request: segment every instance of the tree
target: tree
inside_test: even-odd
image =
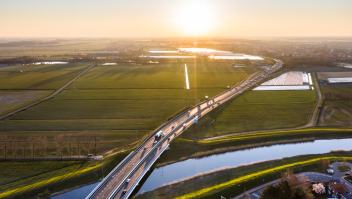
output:
[[[318,162],[317,161],[318,167],[323,168],[323,163],[324,161],[321,157]]]
[[[313,192],[314,190],[317,194],[321,194],[325,193],[325,188],[323,184],[319,183],[320,184],[313,184]]]
[[[260,199],[279,199],[279,198],[281,191],[279,186],[277,185],[268,185],[262,192],[261,197],[260,195]]]
[[[67,138],[67,148],[70,159],[71,157],[74,143],[73,141],[75,140],[73,140],[71,135],[66,136]]]
[[[18,142],[17,139],[14,139],[13,142],[13,154],[16,159],[17,157],[17,146]]]
[[[330,160],[328,159],[326,159],[325,161],[324,159],[323,166],[324,171],[326,171],[330,164]]]
[[[347,165],[346,162],[347,162],[346,158],[343,158],[342,162],[341,160],[341,166],[346,166]]]
[[[90,151],[91,139],[91,135],[88,133],[87,133],[83,135],[83,139],[84,145],[87,155],[88,158],[88,156]]]
[[[37,143],[37,138],[33,137],[29,137],[28,140],[28,141],[30,144],[30,146],[32,154],[32,158],[34,158],[35,154],[35,151]]]
[[[62,158],[62,157],[64,146],[64,136],[62,135],[58,135],[60,136],[56,136],[55,139],[56,144],[58,148],[58,150],[60,154],[61,160]]]
[[[7,138],[7,136],[5,136],[1,138],[0,142],[2,146],[4,153],[5,159],[7,158],[7,154],[10,147],[11,138]]]
[[[289,186],[292,187],[293,187],[299,184],[298,178],[297,177],[293,172],[293,171],[288,169],[287,171],[281,174],[281,178],[280,181],[287,181]]]
[[[47,137],[38,137],[38,140],[40,148],[40,153],[42,156],[44,160],[45,153],[46,151],[47,141]]]
[[[96,133],[95,132],[92,136],[92,138],[94,143],[95,157],[97,154],[97,145],[100,143],[101,139],[101,135]]]
[[[23,154],[24,159],[26,155],[26,146],[27,142],[23,140],[22,141],[21,139],[20,144],[22,146]]]
[[[81,136],[79,135],[76,136],[77,149],[78,157],[80,157],[80,148]]]

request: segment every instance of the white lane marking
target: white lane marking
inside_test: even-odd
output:
[[[188,76],[187,67],[185,63],[185,71],[186,85],[186,89],[189,89],[189,83]]]

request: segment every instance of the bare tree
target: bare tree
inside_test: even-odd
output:
[[[343,158],[342,162],[341,160],[341,166],[346,166],[347,165],[346,162],[347,162],[346,158]]]
[[[34,158],[35,154],[35,151],[37,143],[37,138],[33,137],[29,137],[28,140],[28,141],[30,144],[30,146],[32,154],[32,158]]]
[[[64,147],[64,136],[62,135],[57,136],[55,137],[55,141],[57,145],[58,149],[60,153],[61,158],[62,160],[62,156]]]
[[[325,161],[324,159],[323,166],[324,171],[326,171],[330,164],[330,160],[328,159],[326,159]]]
[[[44,160],[45,153],[46,151],[47,141],[47,137],[38,137],[38,140],[40,148],[40,153]]]
[[[17,147],[18,143],[17,139],[14,139],[13,142],[13,154],[16,159],[17,157]]]
[[[10,145],[11,139],[9,138],[6,137],[8,136],[5,136],[1,138],[0,142],[4,152],[5,159],[7,158],[7,154],[10,147]]]
[[[20,144],[22,146],[23,154],[24,159],[26,155],[26,148],[27,142],[23,140],[22,141],[21,139]]]
[[[92,136],[92,138],[94,143],[95,157],[97,154],[97,147],[99,143],[100,143],[102,138],[101,134],[94,133]]]
[[[67,146],[69,157],[71,158],[73,148],[74,142],[74,140],[73,140],[71,135],[66,136],[67,138]]]
[[[90,151],[91,139],[91,135],[88,133],[87,133],[83,135],[83,139],[84,145],[87,155],[88,158],[88,156]]]
[[[78,157],[80,157],[80,148],[81,136],[79,135],[76,136],[77,149]]]

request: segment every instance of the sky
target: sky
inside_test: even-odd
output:
[[[0,0],[0,37],[186,37],[190,36],[205,37],[213,37],[274,36],[296,37],[305,36],[352,36],[352,0],[220,0],[108,0]]]

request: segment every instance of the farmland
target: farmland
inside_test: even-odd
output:
[[[45,90],[49,89],[53,90],[59,88],[69,81],[75,77],[86,68],[92,64],[77,65],[79,64],[70,64],[66,65],[44,65],[32,66],[34,65],[19,66],[12,68],[7,69],[6,71],[0,71],[0,90],[20,89],[45,89]]]
[[[17,137],[21,138],[44,135],[51,139],[59,134],[65,135],[69,134],[74,135],[82,131],[99,133],[103,135],[103,141],[100,145],[99,152],[105,152],[115,148],[125,147],[140,140],[162,123],[166,122],[169,117],[186,107],[197,103],[197,99],[205,100],[204,96],[213,96],[225,90],[227,86],[237,84],[256,70],[250,69],[235,68],[228,65],[215,63],[202,66],[190,64],[190,89],[185,89],[184,64],[146,65],[135,65],[95,66],[67,88],[54,98],[13,116],[8,120],[0,122],[0,131],[12,138]],[[53,151],[55,147],[49,146],[48,150]]]
[[[50,91],[38,90],[33,91],[17,90],[0,90],[0,115],[2,115],[14,110],[18,108],[36,101],[41,99],[45,97],[51,93]]]
[[[198,139],[240,132],[245,132],[261,130],[278,129],[288,128],[302,126],[308,122],[313,112],[317,99],[316,91],[308,90],[304,91],[249,91],[200,119],[199,124],[194,125],[184,132],[181,137],[188,139]]]
[[[323,108],[319,117],[318,124],[323,126],[330,125],[349,126],[352,122],[352,87],[334,87],[330,88],[323,88],[324,97],[325,97],[324,101],[322,105]],[[334,77],[336,76],[340,78],[341,74],[329,73],[325,76],[330,77]],[[320,76],[325,77],[321,73]]]

